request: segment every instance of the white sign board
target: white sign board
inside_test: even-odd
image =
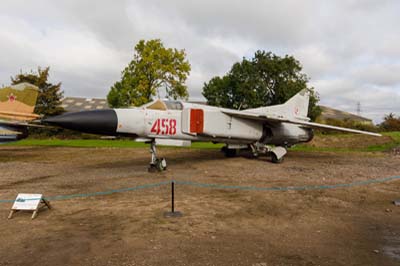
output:
[[[41,202],[42,198],[42,194],[27,194],[21,193],[19,194],[18,194],[16,199],[12,207],[12,210],[30,210],[34,211],[38,209],[38,207]]]

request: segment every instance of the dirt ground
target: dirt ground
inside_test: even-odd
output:
[[[303,191],[244,191],[237,189],[229,190],[176,185],[176,209],[184,213],[182,218],[164,218],[162,214],[170,209],[170,189],[168,185],[109,195],[51,201],[53,209],[42,211],[35,220],[30,220],[30,213],[16,213],[11,221],[7,219],[11,203],[0,203],[0,265],[231,265],[400,265],[400,208],[391,203],[400,196],[400,179],[384,183],[345,188]],[[166,172],[153,174],[147,172],[149,154],[147,149],[23,147],[2,146],[0,150],[0,199],[14,199],[17,193],[42,193],[46,196],[96,192],[174,180],[243,186],[274,187],[338,184],[394,176],[400,174],[400,157],[379,153],[340,153],[290,152],[282,165],[272,164],[267,158],[251,159],[246,156],[227,159],[217,150],[204,150],[161,148],[160,154],[168,158],[169,168]]]

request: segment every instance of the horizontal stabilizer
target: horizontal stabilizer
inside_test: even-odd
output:
[[[23,120],[31,120],[39,118],[40,116],[36,114],[30,113],[11,112],[5,111],[1,111],[0,109],[0,117],[8,118],[12,119]]]
[[[11,120],[26,121],[37,119],[40,116],[33,114],[37,100],[39,92],[38,87],[28,83],[19,83],[11,86],[0,88],[0,118]]]
[[[2,125],[19,126],[27,127],[44,128],[53,128],[53,127],[45,125],[34,124],[25,122],[11,121],[0,121],[0,126]]]
[[[0,135],[6,136],[9,135],[19,135],[23,134],[22,132],[9,130],[0,129]]]

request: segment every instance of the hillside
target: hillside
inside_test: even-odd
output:
[[[390,151],[396,147],[400,145],[400,132],[390,132],[384,133],[382,137],[376,137],[364,135],[350,134],[332,134],[326,135],[320,134],[316,134],[314,138],[311,142],[304,144],[297,145],[291,149],[293,150],[322,151],[368,151],[375,152],[373,151],[381,152]]]

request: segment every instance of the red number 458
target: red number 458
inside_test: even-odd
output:
[[[150,132],[158,135],[175,135],[176,133],[176,120],[174,119],[157,119],[152,126],[152,127]]]

